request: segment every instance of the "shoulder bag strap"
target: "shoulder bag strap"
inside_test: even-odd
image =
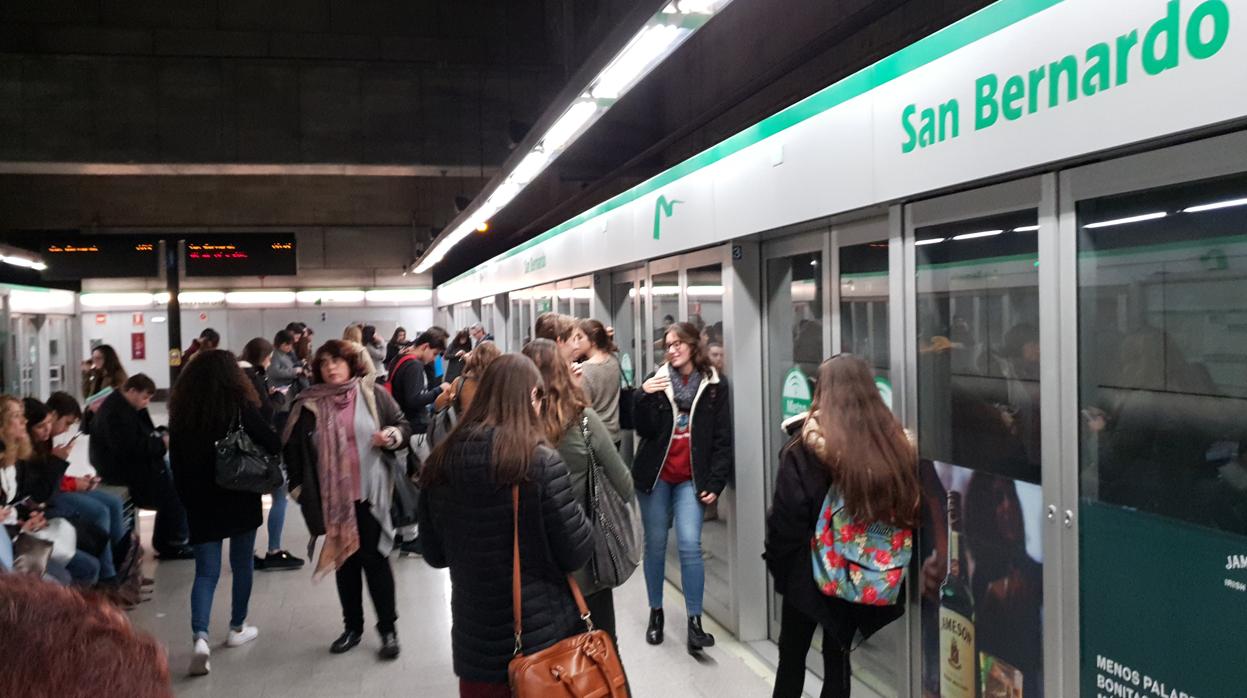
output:
[[[592,522],[596,514],[597,489],[598,485],[597,477],[598,461],[593,446],[588,426],[587,416],[582,412],[580,423],[582,437],[585,444],[589,461],[587,470],[586,487],[586,509]]]
[[[522,652],[522,602],[520,552],[518,533],[519,493],[519,484],[512,485],[513,523],[513,575],[512,584],[513,622],[515,638],[515,646],[513,656],[519,656]],[[591,619],[591,615],[578,584],[575,580],[573,575],[569,573],[566,578],[581,618],[585,622],[588,631],[592,632],[594,628]]]
[[[513,521],[513,577],[512,584],[513,622],[515,643],[513,656],[519,656],[522,651],[522,602],[520,554],[518,532],[519,495],[519,485],[515,483],[512,487]]]

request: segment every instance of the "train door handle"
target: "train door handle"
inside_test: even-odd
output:
[[[1072,528],[1074,513],[1070,510],[1066,509],[1064,513],[1063,522],[1066,529]]]

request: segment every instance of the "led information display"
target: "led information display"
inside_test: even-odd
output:
[[[132,277],[147,278],[159,276],[159,245],[156,239],[136,236],[74,235],[50,238],[40,243],[40,255],[48,268],[43,272],[43,278],[50,280],[78,280],[86,278],[123,278]]]
[[[186,276],[259,276],[295,275],[297,271],[294,233],[279,234],[253,234],[204,236],[186,239],[184,245],[184,267]]]

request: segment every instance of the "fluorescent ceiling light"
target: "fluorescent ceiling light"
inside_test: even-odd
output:
[[[555,152],[560,151],[579,134],[581,130],[597,113],[598,107],[594,101],[588,100],[582,100],[574,103],[550,128],[541,141],[544,150],[548,152]]]
[[[403,302],[420,303],[432,300],[433,294],[432,289],[377,289],[364,292],[367,302]]]
[[[296,295],[298,303],[305,303],[314,304],[318,302],[325,303],[359,303],[365,300],[365,293],[361,290],[327,290],[323,291],[298,291]]]
[[[543,150],[539,149],[531,152],[523,159],[511,173],[510,178],[519,185],[525,186],[533,180],[543,170],[550,159],[550,154]]]
[[[178,293],[178,301],[182,304],[213,304],[225,302],[226,295],[224,292],[216,291],[187,291]]]
[[[689,285],[687,288],[687,294],[689,298],[700,297],[722,297],[725,288],[721,285]]]
[[[679,287],[672,285],[655,285],[652,289],[652,294],[655,296],[674,296],[679,295]]]
[[[1026,226],[1022,226],[1014,228],[1012,232],[1035,232],[1039,231],[1040,227],[1039,225],[1030,225]]]
[[[292,291],[232,291],[225,294],[224,300],[228,304],[250,305],[259,304],[269,304],[278,305],[295,303],[296,293]]]
[[[558,297],[563,300],[574,299],[580,300],[591,299],[593,294],[591,288],[576,288],[572,289],[562,289],[557,292]]]
[[[718,11],[721,7],[727,4],[731,0],[674,0],[663,9],[663,14],[696,14],[711,15]]]
[[[944,242],[945,238],[939,237],[941,238],[932,238],[923,240],[919,240],[915,242],[915,246],[920,246],[936,244]]]
[[[1086,224],[1083,227],[1087,229],[1094,229],[1121,225],[1152,220],[1158,219],[1166,217],[1168,213],[1162,211],[1123,218],[1104,221],[1094,223]]]
[[[152,305],[155,300],[153,294],[142,292],[130,292],[126,293],[85,293],[80,296],[81,305],[90,308],[103,308],[125,306],[139,306]]]
[[[0,262],[6,263],[10,265],[41,271],[46,270],[47,266],[42,262],[24,257],[11,255],[0,255]]]
[[[35,291],[14,288],[10,291],[9,300],[11,310],[15,312],[45,312],[58,310],[70,313],[74,312],[74,294],[68,291],[51,289]]]
[[[167,292],[154,293],[152,297],[154,302],[158,304],[167,304],[170,299],[170,294]]]
[[[1183,213],[1195,213],[1216,210],[1220,209],[1247,205],[1247,198],[1241,198],[1239,199],[1229,200],[1194,206],[1182,209]]]
[[[647,27],[634,37],[624,49],[602,72],[591,88],[592,95],[596,98],[617,99],[627,92],[630,87],[637,82],[656,64],[665,56],[672,45],[691,31],[681,27],[664,24],[655,24]]]
[[[952,239],[956,241],[975,239],[1000,235],[1004,232],[1001,228],[996,230],[988,230],[979,232],[962,234],[954,236]]]

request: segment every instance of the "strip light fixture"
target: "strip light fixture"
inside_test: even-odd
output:
[[[1083,227],[1087,229],[1095,229],[1115,226],[1147,221],[1154,220],[1166,217],[1168,213],[1163,211],[1116,219],[1086,224]]]
[[[1247,198],[1241,198],[1237,199],[1229,200],[1189,207],[1182,209],[1182,213],[1196,213],[1217,210],[1227,208],[1247,205]]]
[[[1001,229],[997,229],[995,230],[989,230],[971,233],[961,234],[957,235],[952,238],[955,241],[959,241],[975,239],[996,236],[1001,234],[1005,231]]]
[[[413,266],[416,273],[425,273],[442,260],[450,250],[478,230],[488,229],[489,220],[507,205],[620,99],[703,25],[729,4],[732,0],[671,0],[643,26],[587,85],[528,151],[495,185],[478,196],[479,205],[458,217]]]

